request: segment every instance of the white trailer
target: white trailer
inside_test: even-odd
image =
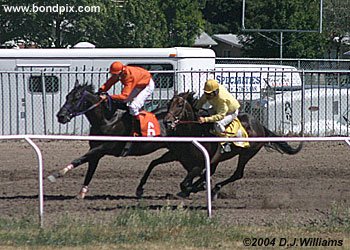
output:
[[[156,84],[156,88],[152,97],[152,101],[149,105],[154,105],[172,97],[175,91],[185,91],[190,90],[200,93],[203,87],[203,83],[207,77],[207,72],[215,69],[215,52],[210,49],[175,47],[173,48],[123,48],[113,49],[109,48],[73,49],[0,49],[0,56],[0,119],[0,134],[33,134],[68,133],[81,134],[86,133],[88,127],[86,119],[75,119],[75,123],[64,126],[57,123],[55,115],[64,101],[65,96],[73,87],[76,80],[82,83],[87,82],[97,87],[103,84],[109,76],[108,69],[112,62],[118,60],[127,65],[134,65],[141,66],[151,71]],[[110,92],[119,93],[121,89],[118,83]],[[198,72],[195,76],[189,72]]]

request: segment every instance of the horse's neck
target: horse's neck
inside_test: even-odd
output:
[[[88,118],[92,128],[94,131],[98,131],[99,134],[108,135],[120,135],[118,136],[130,135],[132,127],[131,124],[132,121],[131,116],[129,113],[123,110],[116,110],[112,116],[110,116],[106,117],[104,111],[103,113],[104,110],[100,109],[102,110],[98,111],[94,114],[93,115],[89,114]]]
[[[186,118],[186,120],[191,121],[197,121],[198,117],[198,116],[193,107],[190,105],[189,111],[186,113],[188,114]]]
[[[187,124],[183,124],[181,129],[179,129],[177,133],[179,137],[180,136],[201,136],[206,135],[205,130],[203,127],[203,126],[207,126],[205,124],[191,123]],[[185,118],[184,120],[190,121],[197,122],[199,115],[194,109],[191,105],[191,107],[190,110],[186,113],[188,114]]]
[[[86,113],[85,114],[85,115],[89,122],[91,126],[102,126],[106,124],[106,120],[107,120],[105,116],[102,108],[98,107]]]
[[[190,122],[186,124],[186,123],[179,125],[179,127],[176,132],[178,136],[195,136],[197,133],[198,135],[201,133],[198,133],[198,124],[194,123],[189,123],[197,121],[197,115],[193,109],[192,107],[186,112],[186,116],[181,120],[185,121]]]

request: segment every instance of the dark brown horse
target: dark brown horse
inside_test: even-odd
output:
[[[242,178],[244,173],[244,169],[249,160],[255,156],[263,146],[268,146],[282,153],[286,153],[290,155],[294,155],[300,151],[302,147],[302,142],[297,148],[293,148],[285,142],[274,142],[270,143],[262,142],[250,142],[250,147],[246,148],[238,147],[234,145],[231,146],[231,152],[221,154],[220,143],[202,143],[207,150],[211,158],[211,174],[214,174],[219,163],[232,158],[238,155],[238,165],[232,176],[223,181],[216,184],[212,191],[213,197],[215,197],[223,186]],[[170,102],[167,115],[165,116],[164,121],[170,131],[167,131],[168,135],[177,136],[191,136],[195,137],[202,136],[212,136],[209,132],[210,124],[197,124],[198,115],[194,107],[197,100],[193,97],[194,93],[185,92],[174,96]],[[192,166],[192,170],[187,168],[189,172],[187,180],[181,186],[182,191],[179,195],[187,196],[192,192],[197,192],[203,190],[205,185],[204,161],[202,156],[190,145],[186,145],[173,144],[172,152],[177,152],[179,159],[187,162],[186,166]],[[242,124],[247,130],[249,137],[275,137],[278,136],[262,125],[253,116],[246,114],[240,114],[238,117]],[[193,179],[199,175],[199,179],[193,184]]]
[[[115,102],[111,100],[108,102],[101,102],[99,94],[95,93],[92,85],[79,85],[77,82],[74,89],[70,91],[66,97],[66,101],[59,111],[57,115],[59,123],[64,124],[68,123],[74,117],[81,115],[85,115],[90,123],[90,135],[108,135],[129,136],[131,133],[132,118],[127,109],[124,103]],[[100,159],[106,155],[121,156],[127,142],[115,141],[89,141],[90,148],[88,152],[82,156],[74,160],[67,166],[58,172],[54,173],[48,177],[50,181],[55,181],[57,177],[62,177],[70,170],[88,162],[88,168],[83,185],[78,197],[84,198],[88,190],[88,186],[94,174]],[[148,154],[162,148],[166,147],[166,143],[154,142],[134,142],[128,155],[138,156]],[[161,135],[164,136],[166,132],[162,121],[166,113],[166,109],[162,108],[153,111],[160,123],[161,127]],[[167,152],[165,154],[151,163],[153,165],[174,161],[174,156]],[[141,188],[138,192],[142,192]]]

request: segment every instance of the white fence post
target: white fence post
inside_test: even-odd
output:
[[[26,135],[24,139],[34,148],[34,149],[37,155],[38,163],[39,168],[38,166],[39,190],[39,215],[40,225],[42,229],[44,225],[44,200],[43,181],[43,160],[41,152],[38,146],[27,136]]]
[[[195,140],[192,141],[192,142],[203,154],[205,158],[206,175],[206,179],[207,197],[208,215],[209,218],[213,217],[212,216],[212,212],[211,195],[211,181],[210,179],[211,175],[210,162],[210,158],[208,153],[204,146],[197,141]]]

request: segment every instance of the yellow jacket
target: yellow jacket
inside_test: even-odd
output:
[[[233,96],[231,93],[229,93],[225,87],[221,85],[219,85],[219,91],[218,95],[209,100],[207,98],[205,94],[202,95],[198,101],[196,105],[197,109],[203,106],[207,101],[212,105],[216,113],[217,114],[207,117],[205,117],[205,122],[214,122],[222,120],[227,114],[235,112],[236,110],[240,108],[240,105],[238,101]]]

